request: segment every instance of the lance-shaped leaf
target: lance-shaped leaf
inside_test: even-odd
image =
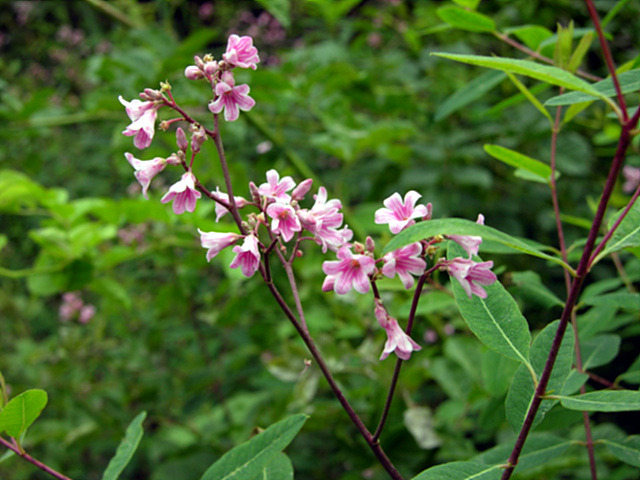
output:
[[[146,413],[144,410],[133,419],[127,428],[124,436],[116,451],[115,455],[110,461],[103,475],[102,480],[116,480],[130,461],[138,446],[143,435],[142,423],[146,417]]]
[[[489,17],[474,11],[470,11],[456,6],[444,6],[436,9],[436,14],[446,23],[455,28],[468,31],[477,32],[492,32],[496,29],[494,21]]]
[[[549,166],[542,162],[510,149],[497,145],[488,144],[484,146],[484,150],[493,157],[515,168],[524,170],[538,177],[545,183],[550,183],[552,171]]]
[[[565,408],[582,411],[614,412],[631,411],[640,410],[640,391],[617,390],[611,391],[598,391],[570,397],[562,396],[557,397]]]
[[[294,470],[290,459],[285,453],[279,452],[267,466],[263,470],[255,480],[294,480]]]
[[[519,431],[523,423],[534,397],[535,387],[530,371],[520,366],[514,377],[505,402],[506,416],[509,423],[515,431]],[[565,383],[570,374],[573,361],[574,337],[570,324],[565,334],[553,369],[546,389],[547,393],[561,393]],[[558,327],[559,321],[555,321],[545,327],[538,335],[532,344],[530,353],[531,363],[538,379],[540,378]],[[558,401],[552,400],[543,400],[539,408],[533,423],[534,427],[541,422],[546,414]]]
[[[530,241],[511,236],[493,228],[464,219],[448,218],[425,221],[418,223],[404,230],[394,237],[385,248],[383,253],[387,253],[412,243],[438,235],[464,235],[479,236],[486,240],[492,240],[511,249],[556,263],[571,271],[571,267],[567,265],[559,258],[541,252],[542,245]]]
[[[46,405],[48,400],[46,392],[38,389],[34,389],[26,391],[10,400],[0,412],[0,433],[4,431],[11,437],[19,438],[39,416]]]
[[[605,247],[596,258],[594,262],[598,262],[602,258],[611,253],[629,247],[635,247],[640,246],[640,202],[636,201],[627,214],[622,220],[609,240]],[[624,211],[624,209],[620,209],[609,222],[608,229],[611,229]]]
[[[531,337],[527,322],[521,313],[515,301],[498,281],[483,287],[487,294],[487,298],[482,299],[473,294],[470,299],[456,280],[452,280],[454,296],[460,312],[468,326],[481,342],[493,350],[509,358],[524,364],[529,364],[529,349]],[[458,244],[451,242],[448,249],[448,259],[467,256],[465,252]]]
[[[621,441],[606,439],[599,441],[605,444],[608,449],[611,453],[613,455],[620,460],[626,463],[634,466],[640,468],[640,435],[633,435],[621,442]]]
[[[215,462],[204,474],[200,480],[252,480],[265,469],[270,462],[290,443],[297,434],[308,417],[301,414],[292,416],[271,426],[250,440],[232,449]]]
[[[434,55],[460,62],[499,70],[529,77],[544,82],[571,90],[582,92],[609,102],[609,98],[593,87],[593,85],[560,68],[539,64],[532,61],[516,59],[497,57],[440,53],[434,53]]]
[[[589,101],[593,100],[593,96],[603,97],[607,98],[616,96],[616,91],[611,77],[591,85],[598,93],[598,95],[588,94],[580,92],[572,92],[553,97],[546,101],[544,105],[551,106],[570,105]],[[640,90],[640,69],[635,69],[619,74],[618,78],[623,95],[624,94],[630,93]]]
[[[480,75],[472,80],[443,101],[438,107],[434,117],[435,121],[439,121],[447,117],[451,114],[478,99],[497,85],[506,78],[506,73],[498,71],[489,71]]]
[[[502,471],[501,467],[497,465],[491,466],[476,462],[453,462],[437,466],[427,469],[416,476],[411,480],[496,480],[500,479]]]

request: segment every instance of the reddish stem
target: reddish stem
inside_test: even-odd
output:
[[[47,473],[57,479],[62,480],[71,480],[70,478],[60,473],[38,460],[21,450],[16,446],[4,439],[5,438],[0,437],[0,444],[13,451],[17,455],[21,457]]]

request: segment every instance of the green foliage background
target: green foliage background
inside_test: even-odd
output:
[[[455,216],[473,220],[482,212],[488,225],[550,245],[557,245],[549,193],[545,186],[514,179],[512,169],[489,158],[482,145],[499,144],[548,162],[549,123],[506,80],[496,84],[487,94],[452,112],[445,100],[485,72],[429,55],[434,52],[522,55],[490,35],[448,29],[436,12],[448,2],[404,1],[195,2],[115,0],[107,3],[92,1],[3,2],[0,11],[0,229],[0,369],[15,395],[32,387],[47,390],[50,404],[26,437],[29,452],[73,478],[100,479],[129,421],[142,409],[148,412],[142,444],[123,477],[154,480],[199,478],[213,460],[260,428],[296,412],[311,415],[289,452],[299,479],[385,478],[313,366],[304,372],[308,354],[261,284],[229,270],[230,251],[207,264],[195,230],[233,229],[213,222],[213,206],[201,200],[195,213],[176,217],[159,199],[178,174],[169,170],[153,183],[149,202],[142,198],[124,154],[127,150],[144,159],[167,155],[175,149],[173,134],[157,132],[152,146],[141,154],[121,132],[129,123],[117,95],[128,100],[168,79],[177,100],[206,122],[207,88],[181,75],[195,54],[222,54],[229,33],[252,34],[262,60],[257,71],[239,73],[239,83],[249,82],[256,107],[222,131],[237,194],[248,195],[247,182],[261,183],[270,167],[301,181],[310,172],[347,206],[348,222],[360,239],[374,234],[381,249],[391,237],[384,227],[373,224],[373,213],[392,192],[414,189],[433,205],[435,218]],[[449,296],[432,289],[424,298],[414,336],[425,348],[406,365],[382,444],[407,477],[439,462],[467,459],[513,435],[502,406],[515,365],[484,349],[469,333]],[[297,267],[310,328],[353,404],[371,427],[378,419],[393,364],[378,361],[385,336],[376,326],[370,297],[321,294],[323,255],[311,247]],[[616,142],[616,125],[597,104],[564,129],[559,143],[560,202],[565,208],[569,244],[582,237]],[[541,329],[561,311],[532,292],[532,269],[562,298],[563,278],[540,260],[495,255],[505,283],[522,306],[532,329]],[[502,1],[483,1],[478,9],[502,28],[535,23],[554,31],[556,22],[590,26],[582,2]],[[609,26],[618,63],[634,60],[640,40],[639,7],[631,1]],[[621,340],[617,360],[598,373],[613,378],[628,370],[637,355],[638,312],[631,309],[611,319]],[[578,479],[589,469],[584,451],[575,445],[544,468],[527,469],[522,478],[552,478],[557,469],[570,467]],[[98,311],[90,323],[61,322],[57,313],[63,292],[76,291]],[[539,428],[580,439],[580,413],[551,410]],[[208,141],[196,169],[200,179],[212,188],[223,184],[213,145]],[[0,477],[14,480],[47,478],[25,462],[10,459],[0,464]],[[382,283],[392,314],[405,319],[410,299],[397,282]],[[620,436],[638,432],[638,417],[603,417],[599,427]],[[612,263],[603,261],[594,272],[595,291],[617,289]],[[604,478],[629,478],[631,470],[605,455],[600,466]],[[591,49],[582,68],[606,76],[597,50]],[[640,263],[631,256],[624,258],[631,281],[640,279]],[[597,4],[604,12],[617,2],[603,0]],[[640,165],[637,144],[629,163]],[[614,204],[623,205],[627,198],[618,190]],[[268,15],[266,8],[282,20],[284,27]],[[557,94],[549,88],[540,98]]]

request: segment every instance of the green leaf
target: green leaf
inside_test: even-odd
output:
[[[611,77],[591,85],[592,88],[598,92],[597,95],[589,92],[583,92],[581,91],[568,93],[550,98],[544,104],[548,106],[553,106],[570,105],[589,101],[593,100],[593,96],[603,99],[616,96],[616,91]],[[619,74],[618,78],[623,95],[624,94],[631,93],[640,89],[640,69],[635,69]]]
[[[618,335],[607,334],[596,336],[580,343],[583,366],[584,370],[592,369],[607,364],[616,357],[619,351],[621,340]]]
[[[636,312],[640,309],[640,293],[633,293],[625,291],[621,291],[590,297],[584,300],[584,304],[600,307],[606,307],[615,311],[621,309]]]
[[[102,477],[102,480],[116,480],[130,461],[137,449],[143,435],[142,423],[146,417],[146,412],[142,411],[131,422],[127,428],[125,434],[118,447],[115,455],[110,461]]]
[[[594,37],[594,32],[589,32],[582,37],[578,45],[574,51],[571,56],[567,67],[570,72],[574,73],[579,67],[583,59],[590,47]]]
[[[553,120],[551,116],[541,103],[525,85],[521,82],[511,73],[507,72],[508,77],[514,84],[518,89],[540,113],[548,119],[551,124],[553,124]]]
[[[7,435],[14,438],[19,438],[39,416],[46,405],[48,400],[46,392],[38,389],[33,389],[26,391],[10,400],[0,412],[0,433],[6,431]]]
[[[442,120],[450,115],[481,97],[497,85],[506,78],[506,73],[498,71],[488,71],[478,76],[443,101],[439,106],[435,113],[434,120],[438,121]]]
[[[624,381],[628,383],[636,384],[640,384],[640,357],[639,355],[632,364],[627,370],[627,371],[619,376],[616,381]]]
[[[640,246],[640,202],[636,201],[627,214],[620,223],[603,250],[596,258],[595,262],[613,252],[629,247],[635,247]],[[621,209],[612,217],[608,224],[609,231],[624,212],[624,209]]]
[[[605,96],[592,85],[585,81],[560,68],[539,64],[532,61],[516,59],[497,57],[440,53],[434,53],[433,55],[464,63],[490,68],[521,75],[527,76],[546,83],[585,93],[596,97],[608,100],[609,99]]]
[[[493,157],[511,166],[527,171],[543,180],[544,182],[549,183],[551,178],[552,171],[550,167],[544,163],[513,150],[498,145],[486,144],[484,146],[484,150]]]
[[[234,448],[226,453],[205,472],[200,480],[252,480],[290,443],[302,427],[308,416],[300,414],[289,417],[271,426],[250,440]]]
[[[294,470],[291,461],[287,455],[282,452],[278,452],[272,460],[254,480],[293,480],[294,476]]]
[[[455,6],[444,6],[436,9],[436,14],[446,23],[455,28],[468,31],[477,32],[492,32],[496,30],[495,24],[491,18],[477,12],[468,10]]]
[[[257,0],[272,16],[276,18],[281,25],[286,28],[289,28],[291,23],[290,16],[290,8],[291,4],[290,0]]]
[[[573,442],[547,433],[534,433],[528,437],[514,472],[516,474],[522,474],[527,470],[536,468],[563,454],[571,446]],[[511,444],[501,444],[473,458],[474,461],[478,461],[489,465],[494,464],[503,464],[510,454],[513,447]]]
[[[454,2],[455,3],[463,7],[475,10],[479,4],[481,0],[453,0]]]
[[[526,240],[514,237],[490,227],[478,224],[465,219],[449,218],[425,221],[418,223],[404,230],[394,237],[384,249],[382,253],[387,253],[412,243],[438,235],[465,235],[480,236],[485,240],[492,240],[511,249],[559,264],[571,271],[571,268],[560,259],[544,253],[540,250],[538,245]]]
[[[627,390],[613,390],[611,391],[598,391],[570,397],[562,396],[557,397],[565,408],[572,410],[585,411],[610,412],[635,411],[640,409],[640,392]]]
[[[507,391],[513,377],[520,363],[515,362],[492,350],[487,349],[482,358],[482,368],[481,373],[483,384],[487,392],[497,397],[502,395]]]
[[[505,34],[513,34],[528,47],[533,50],[537,50],[542,42],[553,36],[553,33],[546,28],[538,25],[525,25],[523,26],[515,27],[505,30]]]
[[[497,465],[489,466],[480,463],[468,462],[453,462],[432,467],[415,476],[412,480],[496,480],[500,479],[502,471],[501,467]]]
[[[0,234],[0,251],[6,246],[8,242],[8,238],[6,235],[2,234]]]
[[[511,280],[522,297],[548,309],[556,306],[562,308],[564,307],[564,303],[550,290],[543,284],[538,273],[531,271],[515,272],[511,273]]]
[[[506,398],[505,405],[507,420],[516,432],[520,430],[535,393],[535,388],[531,374],[524,366],[520,366],[514,377],[513,381]],[[547,392],[561,393],[565,383],[570,374],[573,361],[574,337],[570,324],[563,339],[547,388]],[[531,363],[536,376],[540,378],[548,357],[549,352],[558,327],[559,321],[554,321],[545,327],[538,335],[532,344],[530,353]],[[558,401],[543,400],[539,408],[533,423],[533,427],[540,423],[546,414]]]
[[[640,435],[634,435],[629,437],[622,442],[619,441],[606,439],[600,440],[600,442],[605,444],[611,454],[620,460],[626,463],[640,468]]]
[[[452,280],[454,296],[460,312],[468,326],[478,339],[488,347],[509,358],[525,364],[529,364],[529,346],[531,338],[526,320],[520,312],[516,302],[498,281],[491,285],[484,287],[488,298],[482,299],[473,294],[470,299],[456,280]],[[448,250],[448,258],[451,259],[466,254],[458,244],[450,242]]]

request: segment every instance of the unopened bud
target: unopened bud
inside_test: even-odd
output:
[[[204,62],[198,55],[194,56],[194,61],[195,65],[199,70],[203,70],[204,68]]]
[[[310,189],[312,185],[313,181],[312,179],[306,179],[295,187],[292,193],[292,199],[298,201],[304,198]]]
[[[367,236],[365,243],[365,248],[368,253],[373,253],[375,249],[375,243],[371,236]]]
[[[167,121],[163,121],[159,123],[159,129],[163,131],[165,131],[169,128],[169,124]]]
[[[218,63],[215,61],[210,61],[204,64],[204,71],[207,75],[212,76],[216,74],[218,72],[219,68]]]
[[[258,191],[258,188],[253,181],[249,181],[249,189],[253,202],[260,204],[260,195]]]
[[[206,134],[203,129],[201,127],[194,129],[191,139],[191,148],[194,153],[199,153],[201,146],[207,139]]]
[[[358,254],[364,254],[365,252],[365,247],[362,243],[358,242],[354,242],[353,246],[354,248],[354,252]]]
[[[183,163],[184,159],[184,153],[180,151],[177,155],[177,153],[173,153],[166,159],[167,163],[167,164],[175,166],[180,165]],[[183,155],[181,156],[180,157],[180,152]]]
[[[421,219],[426,220],[430,220],[432,217],[432,211],[433,207],[431,203],[428,203],[426,207],[427,212],[425,216]]]
[[[162,94],[160,91],[151,89],[149,88],[145,88],[143,92],[139,95],[143,100],[150,101],[159,101],[163,99]]]
[[[204,75],[201,69],[200,70],[197,66],[191,65],[187,67],[186,66],[184,73],[184,74],[187,79],[194,80],[198,80],[204,78]]]
[[[182,128],[178,127],[176,131],[176,139],[177,145],[180,151],[186,152],[188,148],[188,141],[187,141],[185,133]]]
[[[296,250],[295,256],[299,258],[303,256],[303,252],[300,250]]]

